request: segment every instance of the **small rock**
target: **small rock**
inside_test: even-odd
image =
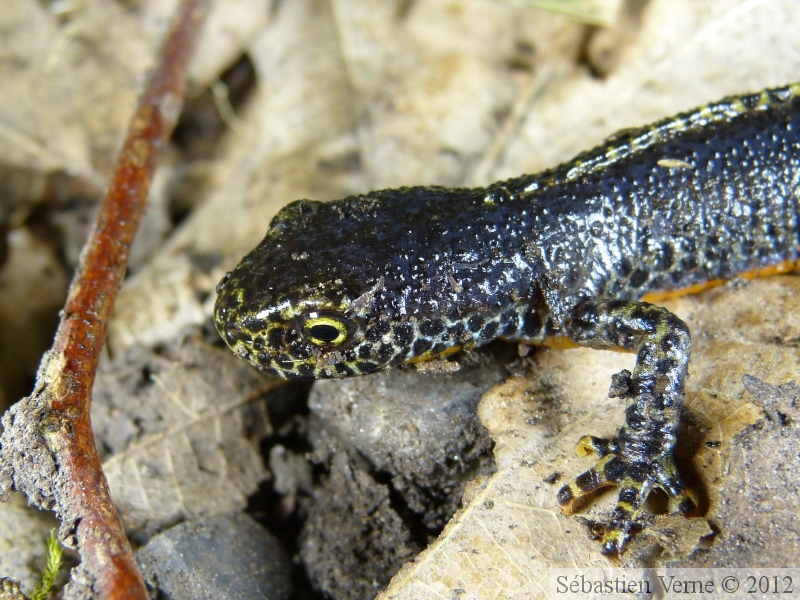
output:
[[[484,354],[473,356],[477,363],[453,373],[428,374],[394,370],[363,378],[316,382],[308,401],[311,410],[310,437],[314,449],[313,460],[326,474],[313,494],[299,549],[313,586],[331,598],[372,598],[397,570],[435,537],[460,506],[465,487],[472,478],[492,471],[491,440],[478,419],[477,407],[482,395],[506,375],[501,363]]]
[[[149,588],[158,591],[158,597],[173,600],[228,600],[262,598],[269,600],[287,599],[291,592],[290,562],[279,541],[269,532],[247,515],[242,513],[231,513],[183,523],[155,536],[137,552],[137,558]]]

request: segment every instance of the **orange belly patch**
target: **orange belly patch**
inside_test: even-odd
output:
[[[642,296],[641,300],[646,302],[655,303],[662,300],[674,298],[697,293],[710,288],[715,287],[724,283],[729,280],[723,279],[716,279],[678,289],[661,291],[650,292]],[[783,274],[795,271],[800,271],[800,260],[789,260],[777,264],[740,273],[736,277],[741,279],[750,280],[758,278]]]

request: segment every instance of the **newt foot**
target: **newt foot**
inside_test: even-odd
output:
[[[579,442],[576,450],[582,456],[595,452],[600,458],[598,464],[575,478],[574,482],[562,487],[558,494],[559,505],[565,514],[573,513],[579,501],[601,488],[616,484],[620,489],[617,503],[603,536],[601,550],[604,555],[611,556],[621,555],[632,536],[633,529],[646,498],[653,489],[661,489],[676,503],[680,512],[687,517],[697,515],[696,504],[688,495],[679,475],[671,452],[644,461],[637,457],[625,456],[629,454],[620,448],[618,438],[604,439],[585,435]]]

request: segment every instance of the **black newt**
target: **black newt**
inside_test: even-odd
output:
[[[577,500],[602,486],[618,484],[620,497],[602,541],[604,554],[622,553],[646,497],[654,487],[664,490],[686,516],[696,512],[676,469],[673,455],[690,355],[690,333],[684,321],[651,302],[670,293],[693,291],[723,280],[797,269],[800,243],[800,83],[745,96],[731,97],[640,129],[625,130],[572,161],[536,175],[527,175],[475,189],[416,187],[377,191],[327,203],[301,200],[288,205],[275,216],[262,242],[219,284],[214,316],[216,327],[231,349],[260,369],[291,379],[342,378],[436,357],[501,338],[536,344],[562,345],[563,341],[591,348],[628,350],[637,354],[635,369],[614,376],[609,394],[626,400],[626,420],[615,439],[582,438],[580,448],[598,453],[599,463],[558,492],[558,502],[569,513]]]

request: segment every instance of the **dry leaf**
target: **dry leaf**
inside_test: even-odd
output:
[[[32,0],[18,0],[5,5],[0,18],[0,28],[7,37],[2,45],[4,56],[3,85],[0,89],[0,156],[4,162],[46,173],[61,171],[90,182],[99,190],[103,187],[123,131],[129,120],[141,76],[151,64],[166,21],[175,4],[173,0],[163,0],[141,3],[135,12],[118,3],[93,0],[60,4],[68,9],[60,13],[55,10],[58,3],[45,3]]]
[[[259,448],[260,440],[272,431],[266,412],[266,395],[281,384],[280,380],[265,377],[224,351],[189,341],[171,358],[148,355],[136,361],[126,356],[104,366],[98,377],[93,408],[93,420],[99,443],[114,452],[103,465],[117,507],[129,533],[153,533],[182,520],[239,509],[246,505],[246,499],[268,475]]]

